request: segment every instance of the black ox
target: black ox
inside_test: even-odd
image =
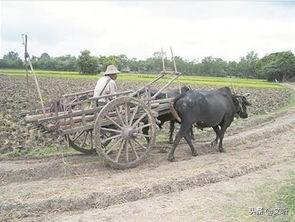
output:
[[[219,139],[219,151],[224,152],[222,141],[226,130],[231,124],[235,116],[238,116],[242,118],[248,118],[247,110],[247,106],[252,105],[247,101],[246,96],[234,95],[228,87],[224,87],[217,90],[207,91],[201,91],[191,90],[176,97],[173,104],[170,105],[171,112],[173,115],[181,124],[180,130],[177,134],[171,150],[168,157],[170,161],[174,160],[174,152],[182,137],[184,137],[190,148],[193,156],[196,156],[197,154],[192,143],[189,132],[193,124],[194,125],[201,129],[208,127],[212,127],[216,134],[216,139],[210,143],[213,146],[217,145]]]
[[[169,112],[158,116],[157,119],[157,124],[161,130],[163,125],[163,124],[168,121],[169,121],[170,125],[169,136],[169,143],[172,144],[173,142],[173,133],[175,129],[175,123],[177,122],[179,123],[172,114],[173,113]],[[181,94],[185,93],[190,90],[190,88],[186,86],[182,86],[180,92],[182,93],[179,93],[179,90],[174,90],[166,94],[161,92],[155,97],[156,100],[168,98],[173,98],[178,96]],[[145,127],[144,129],[143,127],[143,132],[146,136],[148,133],[149,127]],[[154,96],[158,91],[158,90],[151,89],[151,96]],[[191,128],[190,133],[190,134],[193,139],[193,131]],[[144,93],[144,91],[140,92],[140,93]],[[149,140],[149,138],[146,139]]]

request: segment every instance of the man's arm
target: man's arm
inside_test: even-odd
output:
[[[117,91],[117,86],[115,81],[113,80],[111,80],[108,88],[109,93],[107,94],[115,94]]]

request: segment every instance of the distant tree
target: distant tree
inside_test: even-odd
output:
[[[54,58],[56,65],[56,70],[71,71],[76,71],[77,69],[77,61],[76,57],[69,55],[65,55],[67,56],[62,56]]]
[[[222,76],[226,75],[227,67],[227,62],[224,61],[220,58],[214,58],[210,56],[209,57],[205,57],[202,61],[200,65],[200,74],[214,76]]]
[[[256,66],[259,59],[257,53],[253,52],[255,51],[250,51],[246,56],[241,58],[240,63],[239,61],[238,66],[237,68],[240,76],[247,77],[257,77],[257,73]]]
[[[231,76],[237,76],[239,72],[238,67],[238,63],[235,61],[229,61],[227,67],[228,75]]]
[[[275,80],[284,81],[295,77],[295,55],[290,51],[272,53],[263,57],[262,59],[259,59],[256,52],[252,51],[245,56],[240,58],[240,61],[225,61],[220,58],[206,57],[199,61],[195,59],[190,61],[175,55],[175,59],[178,71],[185,75],[190,75],[229,76],[238,76],[250,78],[263,78],[273,82]],[[162,69],[162,53],[158,51],[153,53],[152,57],[143,60],[139,60],[135,58],[129,59],[125,54],[106,56],[101,56],[97,57],[91,55],[89,50],[83,50],[77,59],[75,56],[68,55],[56,57],[52,57],[46,52],[42,53],[40,57],[31,56],[31,62],[36,69],[67,71],[78,71],[83,74],[90,73],[95,73],[105,71],[108,65],[113,64],[117,66],[119,70],[143,73],[159,73]],[[0,68],[23,68],[23,62],[19,57],[18,53],[11,51],[4,55],[2,59],[0,59]],[[174,69],[173,61],[164,54],[166,69]]]
[[[80,73],[83,74],[88,74],[97,73],[98,71],[98,59],[95,57],[90,55],[90,51],[88,50],[83,50],[85,51],[81,51],[81,55],[78,58],[77,63],[79,70]]]
[[[286,51],[282,52],[272,53],[262,58],[257,64],[257,68],[259,72],[259,77],[261,78],[265,78],[269,81],[273,81],[276,80],[281,81],[285,81],[287,80],[295,77],[295,58],[294,54],[290,51]]]
[[[47,53],[42,53],[40,57],[40,59],[50,59],[50,55]]]
[[[17,52],[10,51],[2,57],[4,58],[0,60],[0,68],[23,68],[23,63],[19,56]]]
[[[128,59],[126,55],[122,54],[118,56],[117,57],[118,64],[118,68],[120,71],[124,70],[128,70],[129,68],[128,63]]]
[[[50,70],[55,70],[55,65],[50,56],[48,53],[42,53],[40,57],[36,58],[36,60],[34,64],[35,68],[39,69]]]
[[[129,59],[127,62],[128,66],[132,72],[138,72],[139,68],[139,64],[138,66],[139,61],[135,58],[131,58],[133,59]]]
[[[99,66],[100,72],[103,71],[105,71],[108,65],[113,65],[118,66],[116,67],[120,70],[121,69],[120,58],[117,56],[112,55],[110,56],[100,56],[98,59]]]

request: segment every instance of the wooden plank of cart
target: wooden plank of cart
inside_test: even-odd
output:
[[[146,158],[155,144],[156,136],[156,119],[158,115],[162,115],[169,112],[169,103],[174,98],[169,98],[156,100],[156,96],[163,91],[174,81],[181,75],[174,66],[175,70],[171,72],[167,72],[163,63],[163,71],[150,82],[143,87],[135,91],[127,91],[119,92],[115,94],[102,96],[93,98],[93,90],[63,95],[61,100],[52,107],[41,110],[36,110],[24,118],[28,122],[33,122],[50,132],[54,131],[65,137],[72,148],[85,154],[92,154],[97,153],[104,163],[114,168],[123,169],[134,167]],[[152,95],[150,89],[152,85],[167,75],[171,75],[170,80],[161,88],[156,93]],[[62,103],[62,111],[59,110]]]

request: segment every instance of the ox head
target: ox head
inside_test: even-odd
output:
[[[251,106],[251,103],[247,100],[246,96],[248,96],[249,95],[242,96],[238,95],[234,95],[233,97],[233,101],[235,105],[236,109],[236,113],[238,117],[245,118],[249,117],[248,116],[247,110],[247,106]]]

